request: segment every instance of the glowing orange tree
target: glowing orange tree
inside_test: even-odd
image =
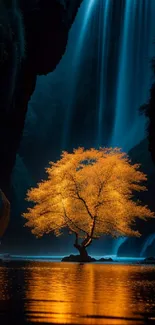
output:
[[[133,229],[137,218],[145,219],[154,215],[147,206],[142,206],[139,201],[137,203],[133,198],[133,192],[147,190],[143,183],[147,179],[145,175],[139,171],[139,164],[132,165],[127,155],[118,149],[106,148],[97,150],[95,149],[86,150],[79,148],[71,153],[63,152],[60,160],[55,163],[51,162],[49,168],[47,168],[48,180],[42,182],[38,184],[37,188],[33,188],[28,191],[27,200],[34,202],[34,207],[28,209],[28,212],[22,215],[27,219],[26,226],[31,228],[33,234],[40,237],[47,233],[54,232],[56,236],[59,236],[64,228],[68,228],[70,233],[74,233],[76,237],[74,246],[79,250],[81,256],[81,260],[86,260],[88,256],[86,249],[91,243],[93,239],[97,239],[104,234],[112,235],[113,237],[124,236],[140,236],[139,232]]]

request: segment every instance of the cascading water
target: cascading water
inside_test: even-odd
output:
[[[94,138],[91,139],[91,146],[118,146],[127,151],[144,138],[145,134],[145,118],[139,115],[139,107],[147,101],[151,79],[151,65],[150,61],[153,56],[154,46],[154,35],[155,23],[154,19],[155,13],[155,4],[154,0],[119,0],[115,1],[103,0],[84,0],[83,4],[80,9],[75,23],[72,29],[70,37],[70,43],[72,43],[72,71],[65,86],[70,88],[68,99],[64,129],[62,137],[67,149],[68,139],[72,137],[73,131],[71,126],[76,122],[72,118],[75,112],[80,109],[77,103],[80,95],[79,83],[85,87],[85,81],[87,78],[87,74],[84,70],[83,60],[90,60],[94,70],[94,78],[90,82],[90,86],[86,85],[90,96],[82,99],[79,105],[83,105],[85,110],[90,106],[90,102],[95,96],[94,114],[93,118],[96,119],[95,131],[91,130]],[[95,82],[96,92],[91,91],[91,83]],[[84,128],[84,121],[80,120],[80,126]],[[96,44],[93,43],[96,38]]]
[[[117,84],[115,108],[115,115],[114,128],[112,134],[111,144],[115,146],[120,146],[127,150],[131,145],[133,146],[136,140],[140,141],[138,133],[140,134],[140,137],[144,136],[144,120],[139,117],[138,108],[146,101],[151,78],[150,80],[149,66],[151,58],[153,54],[151,51],[154,38],[152,31],[154,21],[153,14],[155,7],[154,1],[146,0],[126,0],[123,12],[122,11],[123,19],[120,42],[117,79]]]
[[[141,257],[145,256],[146,251],[148,247],[152,245],[155,240],[155,233],[154,233],[149,236],[147,238],[142,248],[140,255]]]
[[[126,237],[121,237],[119,238],[114,240],[114,249],[113,254],[114,256],[118,256],[118,252],[120,247],[127,239]]]
[[[110,40],[109,34],[110,30],[110,18],[112,10],[111,9],[111,2],[107,0],[106,1],[102,1],[100,10],[99,23],[99,43],[98,56],[99,60],[98,65],[98,75],[99,89],[97,102],[98,106],[98,114],[97,135],[97,147],[102,146],[103,142],[103,128],[105,115],[106,99],[106,86],[105,88],[107,78],[108,54],[108,52]]]
[[[75,94],[77,90],[77,82],[79,74],[80,65],[81,59],[81,54],[83,49],[83,45],[85,41],[85,38],[89,24],[93,8],[94,8],[95,2],[97,0],[85,0],[82,5],[80,10],[80,14],[78,17],[77,24],[78,26],[75,25],[76,30],[80,30],[79,36],[76,36],[76,43],[74,48],[75,48],[72,54],[72,60],[70,63],[71,67],[70,74],[70,78],[69,78],[67,83],[66,84],[66,91],[67,93],[69,88],[69,92],[68,97],[66,108],[66,112],[64,122],[62,137],[62,149],[66,148],[69,142],[69,139],[70,134],[69,132],[71,122],[72,124],[72,119],[74,104],[74,100],[75,102],[76,98]],[[72,36],[75,37],[75,35]],[[74,35],[74,30],[73,33]]]

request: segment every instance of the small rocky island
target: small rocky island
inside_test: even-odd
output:
[[[80,255],[75,255],[71,254],[71,255],[63,257],[61,261],[64,262],[81,262],[85,263],[92,262],[113,262],[113,259],[111,258],[102,258],[98,259],[98,260],[88,255],[88,258],[84,260],[82,260]]]
[[[142,264],[155,264],[155,257],[147,257],[143,260]]]

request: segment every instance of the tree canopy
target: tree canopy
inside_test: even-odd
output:
[[[76,233],[76,243],[78,238],[83,238],[83,243],[88,243],[94,239],[98,238],[104,234],[110,235],[114,237],[123,236],[140,236],[138,230],[135,230],[135,222],[137,217],[145,220],[149,217],[154,217],[154,213],[150,211],[148,207],[143,205],[134,199],[135,191],[142,191],[146,190],[144,183],[147,179],[146,175],[141,172],[138,164],[132,164],[127,155],[117,148],[113,149],[109,148],[92,149],[86,150],[82,148],[74,149],[73,153],[63,152],[60,159],[56,162],[50,162],[50,167],[46,169],[48,175],[48,179],[39,183],[36,188],[30,189],[27,194],[27,200],[33,202],[34,206],[30,208],[22,215],[27,219],[26,226],[31,228],[33,234],[39,237],[51,232],[58,236],[62,233],[64,228],[68,228],[70,233]]]

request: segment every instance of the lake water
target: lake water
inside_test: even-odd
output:
[[[124,324],[155,324],[155,266],[151,266],[114,264],[84,264],[86,265],[72,263],[28,261],[26,262],[5,262],[0,267],[0,324],[40,324]]]

